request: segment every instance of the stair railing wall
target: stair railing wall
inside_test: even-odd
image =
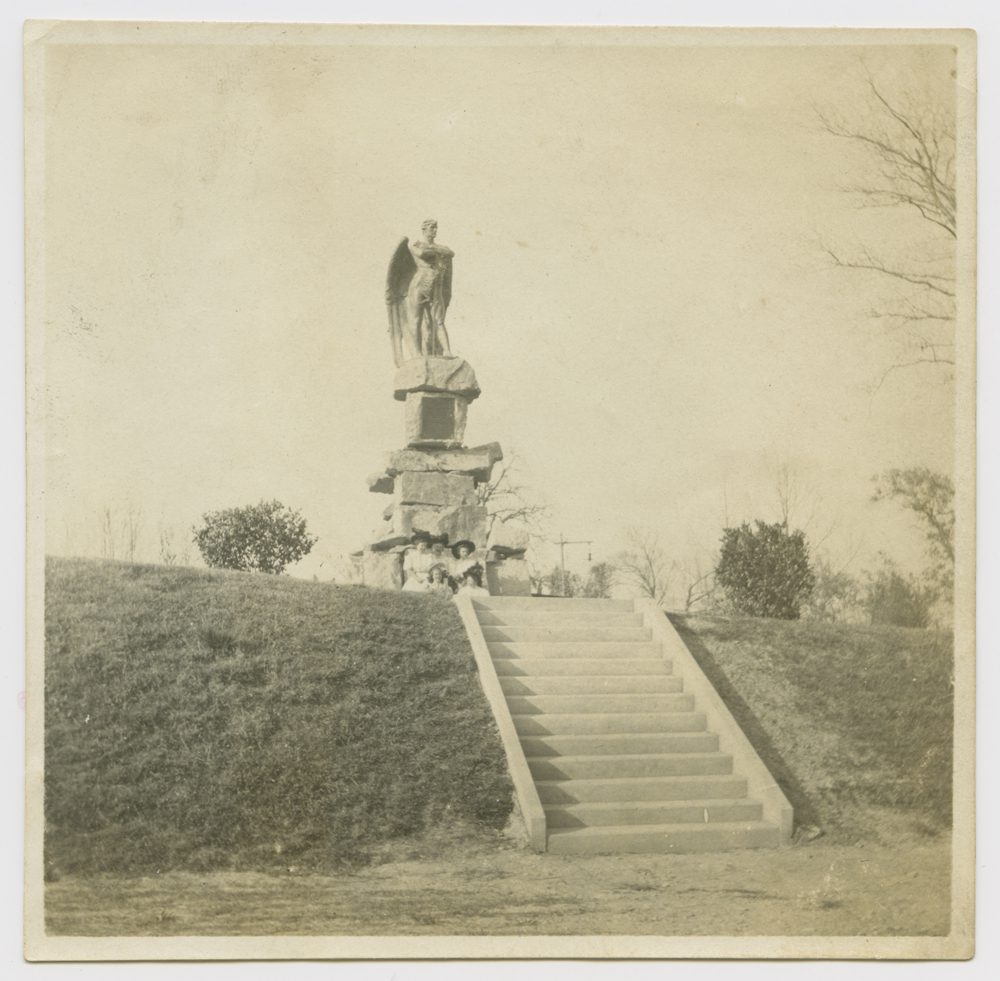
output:
[[[673,672],[683,678],[685,692],[694,696],[697,708],[706,712],[709,729],[717,733],[720,741],[720,750],[732,756],[735,771],[746,775],[748,796],[762,801],[764,819],[778,825],[782,843],[790,843],[793,827],[793,811],[792,806],[688,648],[663,611],[651,598],[635,600],[635,611],[642,613],[644,625],[652,630],[652,639],[661,643],[664,656],[673,662]]]
[[[546,851],[546,817],[501,685],[475,610],[469,597],[456,594],[454,600],[468,635],[477,665],[481,684],[495,718],[506,756],[519,808],[524,822],[531,847],[538,852]]]

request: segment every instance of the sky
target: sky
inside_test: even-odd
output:
[[[925,224],[907,215],[859,210],[842,188],[865,178],[868,161],[855,148],[822,132],[816,106],[853,118],[864,111],[864,66],[887,87],[947,106],[953,95],[953,56],[945,46],[672,46],[665,35],[583,44],[580,35],[409,33],[391,39],[358,29],[275,44],[61,44],[48,48],[44,95],[44,313],[46,548],[54,554],[100,554],[100,510],[142,509],[141,556],[156,561],[160,526],[182,537],[208,511],[274,497],[301,510],[320,542],[291,574],[326,579],[341,573],[343,555],[368,541],[388,498],[369,494],[365,479],[404,438],[402,406],[392,400],[392,362],[383,297],[387,263],[400,237],[416,237],[425,217],[439,221],[439,240],[456,252],[449,330],[453,350],[473,365],[484,393],[468,413],[467,444],[495,441],[517,455],[522,480],[549,510],[548,536],[594,541],[566,551],[572,569],[615,556],[631,526],[654,531],[678,563],[711,555],[726,524],[777,517],[776,474],[789,467],[800,493],[792,518],[833,561],[859,573],[882,549],[912,570],[924,562],[920,531],[897,506],[871,503],[872,475],[891,467],[927,466],[951,474],[954,464],[954,385],[940,367],[893,372],[875,389],[896,350],[866,315],[882,294],[876,281],[830,267],[823,245],[909,248],[928,234]],[[550,565],[559,553],[551,544],[535,560]]]

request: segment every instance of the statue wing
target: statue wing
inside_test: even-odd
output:
[[[397,246],[390,261],[387,276],[385,297],[394,359],[397,367],[403,362],[402,339],[406,327],[407,313],[405,301],[410,284],[417,269],[415,261],[409,249],[409,239],[404,237]]]

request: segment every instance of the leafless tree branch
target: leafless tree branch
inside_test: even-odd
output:
[[[889,262],[865,248],[856,251],[823,247],[828,257],[837,268],[872,274],[892,286],[895,295],[910,289],[917,298],[893,295],[870,310],[871,318],[882,321],[883,329],[896,332],[902,346],[897,362],[884,372],[876,390],[894,370],[922,364],[953,365],[951,356],[953,324],[955,318],[954,243],[957,237],[956,138],[952,109],[904,97],[890,97],[866,68],[867,111],[849,120],[814,106],[821,127],[827,134],[857,146],[866,153],[872,165],[869,178],[857,180],[842,188],[864,208],[899,209],[915,213],[934,233],[938,246],[931,240],[917,244],[911,253],[902,252]],[[916,325],[924,327],[923,334],[907,329]],[[934,327],[935,336],[925,333]]]

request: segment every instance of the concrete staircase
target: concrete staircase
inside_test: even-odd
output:
[[[733,756],[722,751],[705,709],[689,690],[641,612],[637,612],[632,601],[522,597],[482,597],[471,604],[544,815],[545,848],[553,853],[688,852],[776,846],[784,839],[778,822],[764,818],[762,800],[749,798],[747,776],[734,771]],[[708,682],[696,667],[702,687]],[[723,708],[731,730],[734,721]]]

